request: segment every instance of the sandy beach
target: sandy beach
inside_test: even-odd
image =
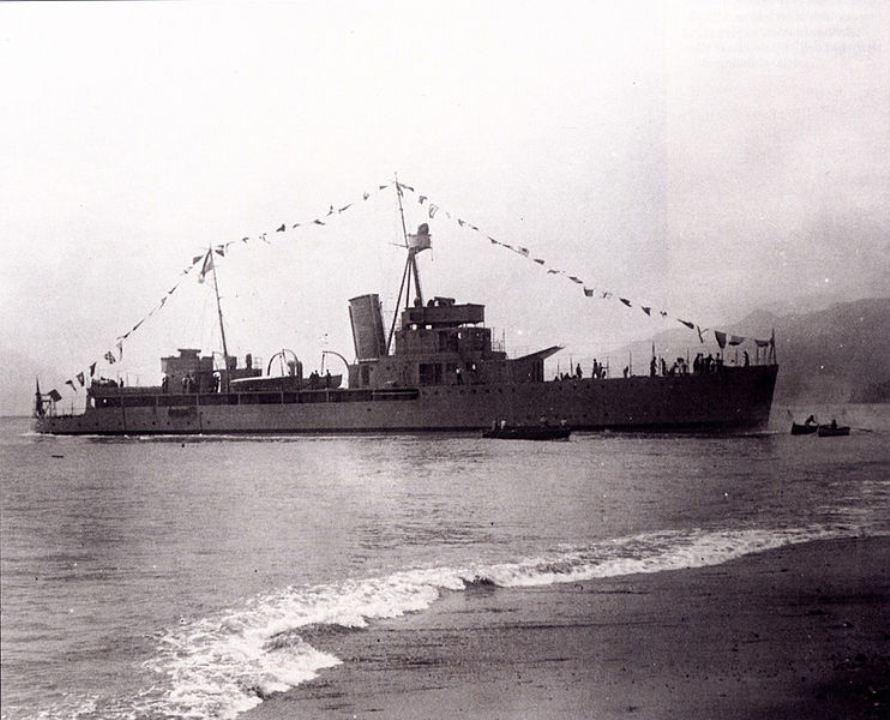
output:
[[[284,694],[274,695],[243,717],[258,720],[299,717],[528,718],[823,718],[886,718],[890,701],[890,537],[813,542],[749,556],[717,566],[519,590],[482,586],[448,594],[427,612],[374,623],[368,630],[326,630],[303,635],[313,646],[336,654],[345,663]]]

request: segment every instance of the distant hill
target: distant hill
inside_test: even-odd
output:
[[[776,391],[776,402],[783,403],[814,401],[829,402],[890,402],[890,298],[871,298],[851,302],[837,303],[820,311],[777,315],[765,310],[756,311],[738,322],[720,327],[733,334],[768,338],[771,330],[775,329],[778,360],[780,367]],[[706,344],[700,344],[694,332],[680,328],[659,334],[649,341],[633,344],[611,354],[620,356],[629,350],[633,352],[636,372],[640,373],[642,364],[638,358],[650,358],[652,341],[656,347],[656,354],[667,359],[698,352],[717,353],[717,346],[712,331],[705,334]],[[735,349],[727,347],[725,356],[729,362],[735,358]],[[747,342],[738,349],[748,348],[753,357],[751,345]]]

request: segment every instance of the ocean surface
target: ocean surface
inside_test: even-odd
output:
[[[773,429],[760,433],[712,437],[576,433],[569,442],[490,441],[467,435],[162,438],[54,438],[32,435],[27,418],[0,419],[0,550],[2,581],[2,718],[229,718],[323,672],[335,673],[342,659],[315,649],[310,637],[326,626],[361,628],[377,619],[424,611],[442,595],[483,579],[502,586],[520,587],[711,564],[777,546],[813,539],[890,533],[890,405],[821,408],[855,429],[848,438],[791,437],[786,410],[774,409]],[[810,409],[795,410],[801,420]]]

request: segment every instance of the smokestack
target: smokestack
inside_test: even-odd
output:
[[[383,356],[386,351],[386,345],[381,308],[378,294],[368,294],[349,299],[349,312],[357,361],[373,360]]]

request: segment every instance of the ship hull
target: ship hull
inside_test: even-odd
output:
[[[246,393],[228,398],[196,396],[177,406],[160,395],[151,406],[127,407],[125,401],[118,407],[88,408],[84,414],[36,417],[33,428],[40,433],[68,435],[232,434],[472,431],[491,427],[493,422],[504,420],[511,426],[536,425],[543,419],[552,424],[564,423],[576,430],[673,431],[756,429],[768,423],[777,372],[777,365],[745,368],[727,368],[719,374],[605,379],[582,379],[514,384],[427,386],[415,390],[376,393],[342,390],[255,396]]]

